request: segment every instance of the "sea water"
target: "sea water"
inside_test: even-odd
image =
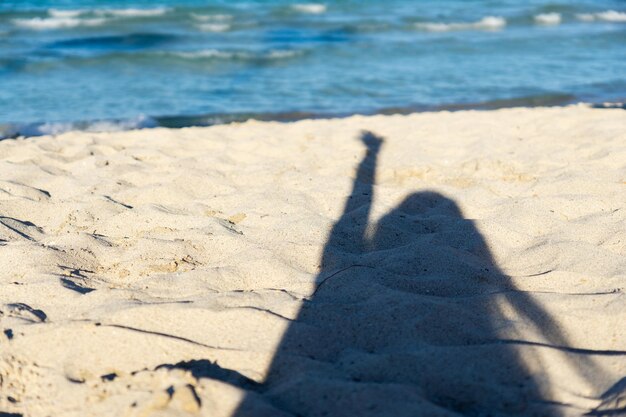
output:
[[[249,117],[281,119],[382,112],[393,113],[425,109],[588,102],[622,101],[626,96],[626,3],[622,0],[331,0],[323,2],[302,2],[282,0],[221,1],[215,0],[122,1],[118,0],[0,0],[0,136],[57,133],[68,129],[111,130],[162,125],[169,126],[204,125]]]

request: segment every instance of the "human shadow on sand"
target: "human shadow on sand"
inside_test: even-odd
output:
[[[465,218],[455,202],[439,193],[428,191],[413,193],[374,226],[368,221],[373,200],[377,160],[383,140],[370,132],[360,136],[368,151],[360,164],[341,217],[334,225],[324,249],[314,294],[304,301],[297,318],[291,323],[278,348],[265,381],[250,391],[234,415],[241,417],[263,415],[330,416],[440,416],[559,415],[562,406],[542,398],[540,387],[527,366],[538,346],[570,352],[567,341],[548,314],[527,294],[514,288],[510,279],[496,265],[485,241],[472,221]],[[551,344],[521,341],[512,337],[515,321],[523,321],[545,335]],[[523,349],[525,361],[520,360]]]

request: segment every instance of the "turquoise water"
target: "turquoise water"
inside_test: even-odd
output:
[[[71,128],[106,130],[141,126],[207,124],[248,117],[288,119],[297,117],[420,110],[429,108],[523,104],[561,104],[578,101],[622,101],[626,96],[626,3],[622,0],[530,1],[496,0],[385,0],[338,0],[316,3],[281,0],[233,1],[172,0],[168,1],[5,0],[0,3],[0,134],[4,136],[62,131]]]

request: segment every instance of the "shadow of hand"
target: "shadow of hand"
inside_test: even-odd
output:
[[[366,147],[370,151],[378,151],[384,142],[384,139],[370,132],[366,131],[360,137],[361,140]]]

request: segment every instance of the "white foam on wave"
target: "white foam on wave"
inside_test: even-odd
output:
[[[86,10],[64,10],[54,9],[50,9],[49,8],[48,13],[51,17],[62,18],[75,18],[87,12]]]
[[[71,131],[100,132],[113,132],[145,128],[150,128],[157,127],[158,123],[154,119],[142,115],[132,119],[122,120],[108,120],[71,123],[73,122],[52,122],[4,126],[0,126],[0,139],[19,136],[29,137],[47,135],[57,135]]]
[[[149,17],[160,16],[165,14],[170,10],[165,7],[158,7],[156,8],[142,9],[136,8],[114,9],[101,9],[93,11],[98,15],[110,16],[123,17]]]
[[[498,30],[504,28],[507,24],[506,19],[496,16],[487,16],[476,22],[464,23],[455,22],[451,23],[426,22],[416,23],[414,27],[431,32],[442,32],[466,30]]]
[[[626,12],[619,12],[612,10],[610,10],[605,12],[597,13],[596,16],[601,20],[612,22],[626,22]]]
[[[578,14],[576,15],[579,20],[586,22],[600,21],[620,23],[622,22],[626,22],[626,12],[620,12],[613,10],[608,10],[603,12],[591,13]]]
[[[195,20],[202,22],[220,22],[232,20],[233,16],[232,15],[224,14],[217,14],[205,15],[193,13],[191,13],[191,17]]]
[[[321,14],[327,12],[327,6],[323,4],[315,3],[310,3],[306,4],[296,4],[291,7],[297,11],[302,13],[315,14]]]
[[[123,18],[159,16],[165,14],[170,9],[163,7],[148,9],[137,9],[133,8],[121,9],[70,10],[52,9],[47,10],[50,17],[40,17],[15,19],[11,22],[19,27],[26,28],[33,30],[48,30],[69,28],[101,26],[112,18]]]
[[[222,51],[214,49],[204,49],[206,50],[193,51],[161,52],[169,55],[173,55],[181,58],[190,59],[205,59],[209,58],[226,59],[282,59],[294,57],[302,54],[302,51],[294,50],[273,50],[261,53],[256,53],[244,51]]]
[[[76,126],[72,123],[54,122],[50,122],[39,125],[24,126],[20,129],[19,134],[26,136],[55,135],[61,134],[69,131],[76,130]]]
[[[230,30],[231,29],[231,25],[226,23],[200,23],[202,24],[197,24],[196,27],[200,30],[206,32],[225,32]]]
[[[576,17],[580,20],[586,22],[591,22],[595,20],[595,18],[594,14],[588,13],[584,13],[580,14],[577,14]]]
[[[274,50],[266,54],[265,57],[271,59],[278,59],[289,58],[301,55],[302,53],[301,51],[291,50]]]
[[[14,19],[12,22],[17,26],[34,30],[45,30],[69,28],[84,26],[90,27],[97,26],[104,24],[107,19],[101,18],[84,18],[62,17],[43,18],[37,17],[36,18],[24,19]]]
[[[142,115],[133,119],[113,121],[97,121],[89,123],[89,124],[81,129],[88,132],[113,132],[137,129],[158,127],[158,123],[153,119]]]
[[[557,13],[545,13],[543,14],[539,14],[535,16],[534,15],[534,20],[537,24],[546,25],[556,25],[560,24],[562,19],[561,14]]]
[[[205,49],[207,50],[191,51],[186,51],[166,53],[168,54],[183,58],[192,59],[215,58],[224,58],[226,59],[236,57],[238,53],[231,52],[221,51],[213,49]]]

